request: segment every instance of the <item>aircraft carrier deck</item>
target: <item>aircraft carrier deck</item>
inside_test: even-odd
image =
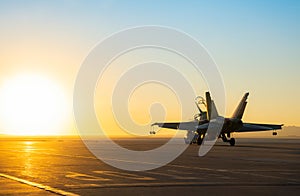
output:
[[[225,143],[217,142],[211,151],[204,157],[198,157],[199,146],[193,144],[178,158],[166,166],[153,170],[141,172],[130,172],[117,169],[104,163],[93,156],[79,139],[54,138],[50,139],[41,138],[29,139],[12,138],[8,139],[2,138],[0,142],[0,184],[0,195],[109,195],[190,195],[194,194],[201,195],[290,195],[300,195],[300,139],[237,139],[236,146],[232,147]],[[119,139],[118,143],[133,149],[142,150],[153,148],[164,143],[164,139],[138,140]]]

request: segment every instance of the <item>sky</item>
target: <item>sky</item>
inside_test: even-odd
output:
[[[255,0],[237,1],[232,0],[224,1],[128,1],[73,1],[69,0],[61,1],[6,1],[0,0],[0,24],[1,28],[0,39],[0,96],[5,97],[10,93],[19,99],[14,101],[2,101],[0,112],[0,132],[7,134],[14,133],[27,133],[38,134],[40,130],[48,128],[57,129],[54,133],[67,134],[77,133],[73,115],[73,90],[77,74],[83,61],[92,49],[102,40],[113,33],[133,27],[144,25],[152,25],[167,26],[185,32],[201,43],[208,51],[218,66],[223,78],[226,95],[226,115],[230,116],[245,92],[250,92],[249,101],[243,120],[253,122],[275,123],[300,126],[300,94],[299,90],[300,56],[300,1],[294,1]],[[19,111],[20,107],[14,109],[16,102],[27,100],[26,103],[35,105],[36,101],[30,102],[31,98],[25,99],[20,91],[21,86],[10,89],[17,83],[23,84],[25,89],[33,83],[37,92],[42,86],[49,84],[49,80],[53,87],[52,94],[58,89],[64,94],[61,99],[55,102],[51,99],[41,96],[47,94],[42,91],[34,95],[46,100],[46,104],[40,103],[39,108],[44,106],[44,113],[33,109],[27,113],[27,119],[43,116],[49,119],[37,127],[33,126],[35,120],[21,122],[22,116],[16,117],[12,110]],[[149,123],[150,119],[148,112],[136,101],[138,105],[130,109],[136,114],[133,118],[140,123],[145,124]],[[44,78],[31,82],[30,76],[25,82],[21,79],[32,75]],[[180,117],[168,113],[167,120],[176,120]],[[204,95],[205,84],[196,93]],[[137,93],[133,99],[142,99],[142,93]],[[117,125],[108,123],[108,128],[117,129]],[[158,93],[153,86],[150,94]],[[175,99],[171,98],[173,105],[177,103]],[[31,110],[23,107],[22,112],[26,111]],[[191,116],[196,110],[190,109]],[[101,109],[97,109],[95,113],[101,113]],[[190,120],[185,115],[182,120]],[[112,117],[104,121],[113,121]],[[170,96],[167,91],[163,96]],[[58,109],[49,112],[53,107]],[[49,126],[54,123],[60,126]],[[35,131],[27,132],[30,128]],[[53,118],[62,115],[59,119]],[[145,118],[140,117],[145,113]],[[52,133],[49,131],[44,134]]]

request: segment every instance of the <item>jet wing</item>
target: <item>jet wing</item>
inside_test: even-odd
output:
[[[238,130],[234,132],[249,132],[262,131],[266,131],[282,129],[283,124],[279,125],[275,124],[266,124],[250,123],[243,123],[243,127]]]
[[[155,125],[163,128],[174,129],[184,130],[188,130],[195,131],[197,128],[198,122],[196,121],[190,121],[188,122],[174,122],[158,123],[153,123],[152,126],[156,126]]]

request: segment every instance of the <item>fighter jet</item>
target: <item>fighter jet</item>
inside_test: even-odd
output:
[[[222,139],[224,142],[228,142],[231,146],[235,146],[235,139],[231,137],[231,133],[236,132],[245,132],[268,131],[273,131],[273,135],[277,135],[276,130],[282,129],[283,124],[272,124],[250,123],[246,123],[242,121],[242,118],[247,104],[248,92],[244,95],[233,114],[232,117],[228,118],[221,117],[218,113],[217,109],[213,100],[212,100],[209,92],[206,92],[206,100],[201,97],[197,97],[195,100],[196,105],[199,111],[199,113],[194,116],[194,121],[184,122],[157,122],[152,124],[152,126],[157,126],[163,128],[183,130],[187,130],[187,135],[184,142],[192,144],[197,142],[198,146],[202,144],[204,137],[209,137],[208,133],[209,125],[215,123],[217,119],[222,119],[221,131],[218,133],[217,137]],[[203,105],[206,107],[206,111],[203,111],[199,105]],[[155,131],[150,131],[150,134],[155,134]]]

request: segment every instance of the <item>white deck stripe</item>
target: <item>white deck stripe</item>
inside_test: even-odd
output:
[[[31,186],[51,192],[59,195],[68,196],[77,196],[79,195],[69,192],[68,192],[61,190],[48,186],[41,184],[33,182],[23,179],[9,175],[1,173],[0,172],[0,177],[2,177],[16,181],[27,185]]]
[[[276,183],[260,183],[256,182],[252,183],[229,182],[228,182],[149,182],[145,183],[126,183],[106,184],[67,184],[64,186],[69,187],[75,189],[96,188],[111,188],[132,187],[152,187],[150,188],[157,187],[165,187],[186,186],[235,186],[239,186],[237,187],[244,186],[251,186],[256,187],[261,186],[259,187],[268,186],[299,186],[299,184],[297,183],[290,183],[286,182]]]

